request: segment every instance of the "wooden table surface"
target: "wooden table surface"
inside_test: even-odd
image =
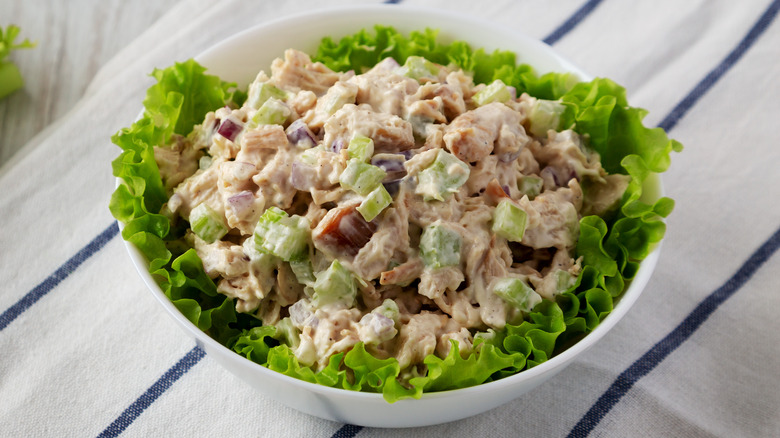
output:
[[[40,132],[66,114],[81,98],[93,77],[105,63],[170,9],[178,0],[131,1],[125,0],[82,0],[68,1],[46,0],[1,0],[0,5],[0,24],[3,28],[14,23],[22,29],[17,43],[25,38],[37,42],[37,48],[15,51],[11,55],[11,59],[19,68],[25,80],[25,87],[0,101],[0,168],[22,147]]]

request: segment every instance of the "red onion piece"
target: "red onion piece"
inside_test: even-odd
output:
[[[395,324],[393,320],[384,315],[378,314],[374,314],[374,318],[372,319],[370,323],[375,333],[381,338],[385,338],[392,335],[395,330]]]
[[[243,129],[243,125],[239,121],[238,123],[229,118],[221,122],[220,126],[217,130],[218,133],[228,140],[234,141],[236,137]]]
[[[248,212],[252,209],[255,199],[253,194],[250,190],[246,190],[239,193],[228,198],[227,201],[229,206],[233,212],[237,217],[243,217]]]
[[[345,146],[345,142],[344,139],[339,137],[334,140],[333,141],[330,146],[330,150],[333,152],[337,153],[341,151]]]
[[[310,191],[313,187],[312,182],[315,176],[317,170],[312,167],[297,160],[293,162],[290,175],[290,184],[296,189],[300,191]]]
[[[520,149],[515,152],[501,154],[497,154],[497,157],[499,161],[504,162],[510,162],[514,161],[518,158],[520,154],[522,149]]]
[[[549,166],[541,170],[540,175],[544,180],[552,180],[552,181],[556,187],[562,187],[566,186],[571,179],[578,179],[578,175],[574,169],[562,169],[554,168]]]
[[[293,325],[299,328],[303,328],[304,326],[311,325],[315,327],[318,323],[318,319],[314,315],[307,305],[302,301],[298,301],[288,308],[290,318]]]
[[[306,123],[302,119],[297,119],[287,128],[286,132],[288,140],[290,143],[298,146],[310,148],[316,146],[317,140],[315,136]]]
[[[391,197],[395,198],[400,189],[400,185],[402,181],[401,179],[397,179],[399,180],[395,180],[382,183],[384,187],[388,193]]]
[[[404,164],[407,159],[404,154],[384,153],[374,155],[371,159],[371,164],[375,166],[379,167],[385,171],[387,175],[384,181],[393,181],[404,177],[407,173]]]

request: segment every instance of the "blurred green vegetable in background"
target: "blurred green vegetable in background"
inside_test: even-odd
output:
[[[13,25],[9,25],[4,31],[0,26],[0,99],[21,88],[24,84],[21,74],[15,64],[6,59],[14,49],[32,48],[37,44],[26,39],[22,42],[18,44],[13,44],[20,31],[20,27]]]

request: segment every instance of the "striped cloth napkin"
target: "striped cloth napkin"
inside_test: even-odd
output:
[[[103,68],[80,103],[60,122],[42,133],[0,172],[0,279],[0,436],[231,436],[374,437],[404,435],[439,437],[504,436],[711,436],[734,437],[780,436],[780,317],[780,282],[774,276],[780,269],[780,170],[780,141],[771,134],[780,120],[780,20],[776,20],[780,0],[627,2],[614,0],[515,1],[396,1],[391,3],[422,4],[490,19],[543,40],[592,75],[610,77],[627,88],[631,104],[648,109],[647,126],[661,126],[686,146],[663,177],[667,195],[677,200],[655,274],[633,309],[605,338],[555,378],[514,401],[483,414],[451,423],[412,430],[363,428],[310,417],[264,397],[216,364],[161,310],[132,267],[107,204],[114,186],[110,163],[119,153],[109,137],[136,117],[153,69],[189,58],[239,30],[288,14],[325,6],[322,1],[259,2],[188,0],[181,2]]]

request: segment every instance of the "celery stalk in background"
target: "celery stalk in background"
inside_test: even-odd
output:
[[[14,25],[10,25],[4,30],[0,27],[0,99],[21,88],[24,84],[23,79],[16,65],[6,59],[14,49],[32,48],[37,44],[26,39],[18,44],[13,44],[20,31],[20,27]]]

